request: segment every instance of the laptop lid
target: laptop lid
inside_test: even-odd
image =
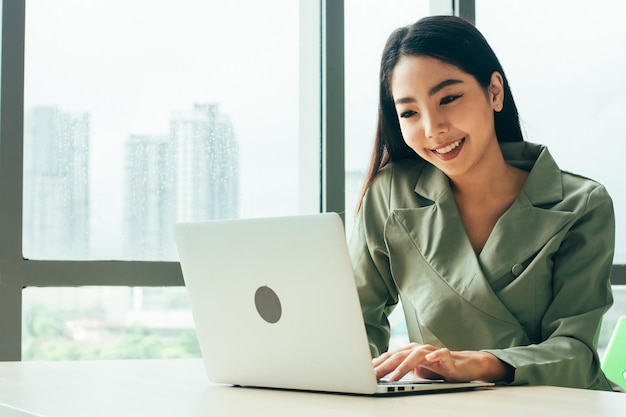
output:
[[[378,389],[341,219],[335,212],[302,216],[228,220],[194,223],[180,223],[175,226],[175,233],[183,275],[188,292],[206,372],[212,382],[236,385],[367,394],[376,393]],[[396,392],[396,387],[382,390]]]

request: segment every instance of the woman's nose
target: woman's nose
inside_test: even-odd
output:
[[[449,129],[449,125],[445,119],[440,113],[433,112],[423,116],[424,128],[426,138],[433,138],[441,135],[447,133]]]

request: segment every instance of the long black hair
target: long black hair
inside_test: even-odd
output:
[[[469,22],[456,16],[430,16],[422,19],[411,25],[397,29],[390,35],[384,48],[380,66],[378,119],[374,147],[358,206],[360,207],[362,198],[379,170],[390,162],[405,159],[422,159],[406,143],[402,136],[396,111],[391,92],[391,81],[394,69],[402,56],[427,56],[455,66],[474,77],[480,85],[486,89],[490,84],[492,74],[496,71],[502,75],[504,87],[504,101],[502,110],[494,113],[495,132],[499,142],[512,142],[523,141],[517,108],[513,99],[507,79],[497,57],[482,34]]]

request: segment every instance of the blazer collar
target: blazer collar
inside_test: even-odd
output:
[[[502,145],[504,157],[512,164],[531,171],[520,195],[512,205],[502,216],[497,223],[480,255],[476,256],[470,243],[458,212],[447,177],[439,170],[430,164],[424,168],[415,186],[415,192],[434,203],[416,208],[395,209],[393,217],[410,236],[415,246],[434,271],[468,301],[494,316],[505,317],[511,322],[516,321],[492,290],[493,283],[503,276],[511,272],[513,266],[525,264],[526,260],[539,251],[546,243],[552,237],[574,217],[572,213],[535,207],[562,200],[563,192],[561,172],[545,147],[528,143],[514,143]],[[390,224],[389,234],[400,231]]]
[[[505,160],[512,165],[530,172],[522,191],[526,196],[531,204],[535,206],[559,202],[563,199],[563,187],[561,173],[560,169],[545,146],[534,144],[527,142],[516,142],[514,143],[505,143],[501,144],[501,149]]]

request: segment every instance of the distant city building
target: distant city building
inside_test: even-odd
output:
[[[177,260],[172,227],[176,221],[197,221],[238,217],[239,188],[238,149],[232,126],[228,118],[220,113],[216,104],[196,105],[190,111],[174,113],[170,119],[170,135],[161,137],[134,135],[129,137],[126,144],[125,227],[125,256],[139,260]]]
[[[176,254],[172,237],[173,233],[173,226],[176,216],[176,196],[174,187],[175,175],[174,149],[168,136],[147,136],[133,135],[126,141],[125,158],[125,167],[126,177],[124,201],[125,205],[124,256],[136,260],[155,260],[172,259]]]
[[[231,122],[226,115],[221,114],[217,104],[196,104],[191,111],[175,113],[171,120],[171,136],[176,146],[177,160],[177,179],[176,183],[178,211],[177,217],[178,221],[196,221],[238,217],[239,201],[239,166],[238,147]]]
[[[24,137],[24,171],[23,246],[25,257],[39,259],[85,259],[89,252],[89,168],[90,146],[90,121],[87,113],[74,114],[61,111],[58,107],[35,107],[26,115]]]
[[[189,111],[173,113],[170,122],[170,132],[163,135],[131,135],[125,143],[124,232],[121,244],[125,259],[148,260],[177,260],[173,234],[173,224],[177,221],[196,221],[239,217],[239,162],[238,147],[233,128],[227,116],[221,113],[217,104],[196,105]],[[24,138],[24,175],[23,246],[25,256],[34,259],[89,259],[89,216],[90,210],[89,189],[90,119],[87,113],[71,114],[55,106],[34,108],[26,115]]]

